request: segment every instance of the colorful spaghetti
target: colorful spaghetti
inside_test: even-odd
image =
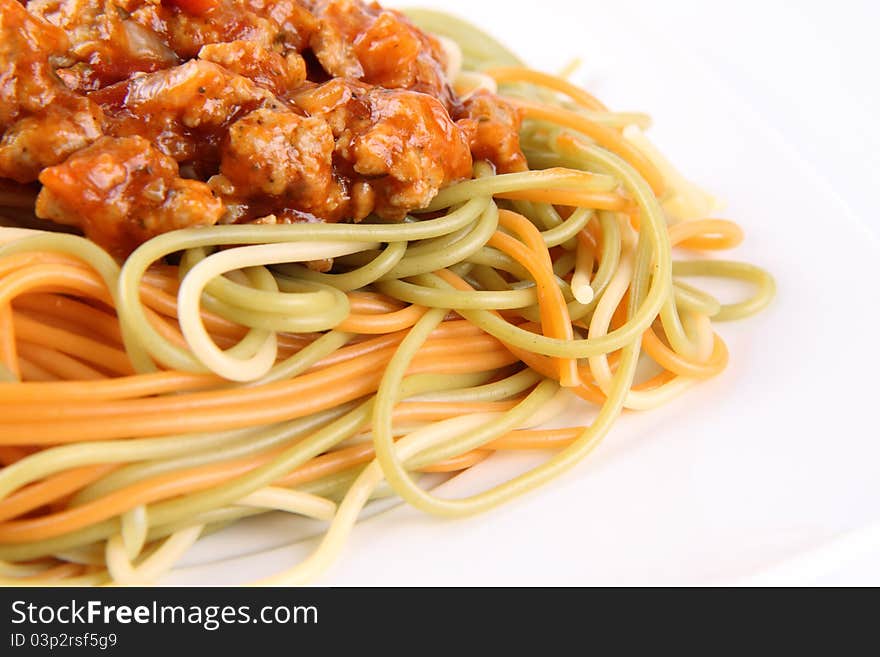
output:
[[[744,232],[732,222],[712,218],[713,200],[672,169],[643,136],[644,116],[616,113],[563,78],[528,70],[507,50],[471,26],[443,14],[414,10],[415,23],[461,48],[454,88],[462,96],[477,87],[496,90],[526,118],[519,136],[530,170],[499,173],[487,162],[476,162],[472,179],[442,188],[426,209],[397,224],[370,218],[360,223],[294,223],[287,225],[222,225],[173,231],[151,238],[121,262],[91,241],[76,235],[0,227],[0,577],[17,584],[130,584],[157,582],[199,538],[249,516],[278,511],[326,522],[326,533],[312,556],[262,584],[298,584],[315,580],[344,550],[345,539],[384,481],[395,496],[431,515],[458,517],[485,512],[546,483],[583,460],[606,437],[623,410],[652,410],[726,368],[730,355],[714,325],[756,314],[774,298],[774,280],[759,268],[707,256],[740,245]],[[528,473],[467,499],[444,499],[419,484],[421,473],[454,477],[502,451],[549,450],[547,461]],[[693,284],[694,278],[736,279],[754,287],[750,299],[726,304]],[[541,426],[573,404],[596,410],[585,426],[547,430]],[[0,202],[12,216],[34,202],[0,189]],[[335,267],[322,272],[303,263],[331,259]]]

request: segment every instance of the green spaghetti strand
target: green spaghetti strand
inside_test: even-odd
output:
[[[726,278],[742,281],[753,285],[757,290],[756,294],[747,300],[738,303],[722,305],[720,311],[715,314],[713,319],[720,322],[735,321],[747,318],[761,312],[769,306],[776,294],[776,284],[772,276],[765,271],[750,264],[728,261],[696,261],[676,262],[672,265],[675,276],[692,277]]]
[[[26,237],[0,246],[0,258],[14,254],[41,251],[48,251],[72,256],[87,264],[102,277],[114,302],[118,306],[117,286],[120,276],[120,268],[114,259],[105,251],[89,240],[74,235],[46,233]],[[151,359],[147,350],[142,347],[138,336],[121,322],[121,328],[124,346],[136,370],[145,373],[155,371],[155,365]]]
[[[375,400],[370,399],[285,450],[269,463],[220,486],[180,498],[156,503],[146,506],[150,526],[177,522],[202,512],[229,505],[289,474],[310,460],[330,450],[370,424]],[[118,518],[101,522],[74,532],[50,539],[15,545],[0,545],[0,560],[21,561],[39,558],[73,548],[90,544],[116,534],[119,530]],[[466,387],[468,379],[457,376],[418,375],[406,379],[399,389],[399,399],[460,388],[463,380]],[[58,452],[42,460],[49,461],[47,470],[57,472],[71,467],[69,456],[73,450],[66,447],[81,447],[76,445],[57,448]],[[117,462],[136,462],[136,458],[120,458]],[[282,432],[289,432],[293,429],[289,426],[277,429]],[[475,376],[470,379],[478,385],[482,377]],[[69,457],[63,461],[58,458],[59,452]],[[119,451],[124,452],[126,445],[119,445]],[[92,462],[108,462],[104,459]]]
[[[391,430],[391,415],[393,411],[393,392],[409,362],[435,322],[442,321],[438,311],[430,311],[410,333],[388,367],[378,394],[373,430],[377,459],[385,478],[398,494],[410,504],[426,512],[445,517],[458,517],[485,512],[513,498],[524,494],[574,466],[598,445],[622,409],[627,390],[631,387],[639,354],[639,346],[631,343],[624,348],[620,366],[607,401],[594,422],[577,441],[543,465],[483,493],[459,500],[444,500],[436,497],[418,487],[411,479],[395,450]],[[644,282],[648,277],[647,257],[643,257],[633,284],[633,299],[641,300]],[[465,440],[465,444],[455,448],[464,450],[470,444]],[[631,301],[630,314],[635,304]]]
[[[455,41],[461,47],[465,60],[465,68],[473,70],[477,70],[490,64],[518,66],[523,64],[520,59],[499,42],[477,27],[468,22],[448,14],[431,10],[410,8],[404,13],[422,29],[433,34],[442,35]]]
[[[257,440],[271,434],[282,434],[282,439],[295,437],[333,419],[342,410],[333,409],[277,427],[227,431],[130,440],[109,441],[73,444],[50,448],[34,454],[0,471],[0,498],[4,498],[18,488],[71,468],[100,464],[131,463],[179,458],[200,452],[221,451],[228,445],[242,441]]]
[[[340,303],[345,307],[346,299],[339,289],[317,283],[293,281],[299,289],[295,292],[291,291],[268,292],[263,289],[242,285],[223,277],[212,280],[205,289],[206,293],[226,305],[260,314],[290,316],[300,316],[332,311]],[[191,249],[182,256],[180,267],[180,277],[182,280],[192,268],[207,257],[205,249]],[[252,268],[249,272],[255,281],[266,281],[270,276],[276,286],[281,288],[270,272],[264,268]]]
[[[464,388],[446,392],[431,394],[432,400],[443,401],[454,401],[463,403],[500,401],[514,398],[540,383],[544,379],[531,369],[525,369],[511,376],[496,382],[472,388]]]
[[[286,360],[279,363],[271,369],[268,374],[249,385],[254,387],[293,379],[305,372],[325,358],[333,354],[351,341],[353,335],[338,331],[332,331],[325,334]]]
[[[639,341],[641,336],[650,326],[665,304],[672,285],[671,249],[662,212],[651,190],[632,168],[615,155],[594,147],[585,147],[590,157],[618,175],[629,193],[633,196],[642,212],[642,237],[650,242],[655,250],[651,257],[653,261],[649,290],[639,311],[622,327],[600,338],[589,338],[581,340],[565,341],[538,335],[515,326],[487,311],[459,311],[465,318],[502,342],[542,355],[560,358],[584,359],[622,349],[628,344]],[[437,279],[433,283],[440,289],[449,289],[449,285]]]
[[[615,190],[619,183],[611,176],[589,174],[581,170],[571,169],[551,169],[542,171],[533,171],[492,176],[486,175],[451,186],[440,191],[426,209],[427,212],[442,210],[467,201],[475,197],[491,197],[506,193],[551,188],[583,191],[610,192]]]
[[[193,249],[223,246],[274,244],[297,242],[405,242],[439,237],[472,224],[475,219],[485,213],[490,204],[490,199],[471,199],[460,208],[439,219],[395,225],[304,224],[261,226],[258,232],[249,227],[237,225],[183,230],[159,236],[139,247],[126,261],[119,276],[117,295],[117,310],[122,327],[155,359],[168,368],[192,372],[203,372],[207,369],[187,351],[169,342],[150,325],[140,300],[139,289],[141,279],[152,264],[171,254]]]
[[[497,229],[498,225],[498,209],[494,203],[490,203],[468,235],[448,248],[434,252],[411,257],[405,257],[390,271],[379,280],[381,281],[399,279],[427,273],[448,267],[466,260],[471,255],[485,246]]]
[[[537,295],[534,288],[516,290],[463,292],[455,290],[443,290],[398,280],[382,282],[377,287],[383,293],[406,302],[432,308],[463,310],[508,310],[526,308],[537,304]],[[433,280],[426,275],[412,278],[414,280],[427,282]]]
[[[339,274],[328,274],[316,272],[300,265],[291,264],[277,266],[276,269],[285,276],[284,282],[308,281],[325,285],[332,287],[343,292],[349,292],[368,287],[388,274],[403,258],[407,253],[409,249],[407,242],[394,242],[387,245],[385,249],[367,264],[352,271]],[[284,285],[279,282],[280,287],[284,290]]]
[[[546,231],[542,235],[547,246],[550,248],[565,244],[574,239],[581,231],[585,230],[588,225],[594,216],[594,211],[584,208],[579,208],[566,220],[558,225]]]
[[[712,318],[717,318],[721,310],[721,304],[717,299],[705,292],[697,288],[679,280],[674,280],[674,291],[677,306],[686,311]],[[675,264],[672,269],[675,271]]]

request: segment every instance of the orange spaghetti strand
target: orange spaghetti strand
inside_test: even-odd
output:
[[[549,203],[555,205],[613,211],[627,211],[632,206],[631,202],[618,194],[606,192],[589,192],[573,190],[554,190],[526,190],[496,194],[495,198],[510,200],[521,200],[535,202]]]
[[[32,576],[19,578],[18,581],[25,583],[29,581],[33,581],[42,583],[48,581],[54,581],[63,582],[65,579],[78,576],[82,574],[86,571],[86,567],[80,564],[72,563],[59,563],[59,564]]]
[[[635,231],[639,232],[641,229],[641,216],[639,208],[634,206],[632,206],[627,209],[626,214],[630,224]]]
[[[108,378],[105,374],[86,365],[80,361],[57,350],[23,342],[18,345],[20,355],[27,360],[64,380],[83,381],[99,380]]]
[[[42,252],[13,255],[3,260],[1,274],[11,269],[15,263],[26,269],[19,269],[0,283],[0,306],[4,298],[10,299],[31,289],[67,293],[73,292],[102,302],[112,307],[113,303],[102,278],[95,272],[76,259]],[[151,322],[167,339],[184,344],[182,336],[169,325],[159,321],[156,312],[177,321],[177,298],[160,288],[145,284],[140,287],[141,298],[147,309],[147,315]],[[202,318],[209,333],[239,338],[244,336],[246,329],[209,312],[202,311]],[[302,343],[291,336],[281,336],[281,342],[297,346]],[[153,277],[161,276],[161,272],[153,272]]]
[[[0,410],[8,405],[27,403],[43,404],[57,402],[91,401],[96,402],[136,398],[206,389],[222,382],[220,378],[213,375],[192,374],[175,372],[160,372],[93,382],[86,386],[78,382],[28,383],[0,383]],[[0,411],[0,422],[4,411]]]
[[[639,384],[633,386],[631,390],[638,391],[650,391],[658,388],[672,381],[676,378],[675,374],[667,370],[665,370],[650,379]]]
[[[15,330],[20,339],[47,348],[55,348],[72,356],[80,356],[87,359],[92,363],[118,375],[126,376],[134,374],[134,369],[126,352],[86,337],[38,323],[23,315],[15,315],[13,321]]]
[[[373,442],[366,442],[361,444],[328,453],[315,458],[287,476],[278,481],[275,485],[285,487],[295,487],[369,463],[375,458]],[[470,467],[485,458],[475,457],[473,452],[419,469],[423,472],[456,472]]]
[[[16,517],[33,509],[61,498],[99,479],[120,466],[116,463],[107,465],[87,466],[64,472],[32,485],[28,486],[0,503],[0,522]],[[509,410],[516,405],[518,401],[463,403],[413,402],[401,404],[395,411],[394,418],[395,423],[401,423],[417,421],[434,421],[446,419],[466,413],[501,413]],[[284,450],[282,449],[265,454],[252,457],[251,466],[256,467]],[[370,449],[356,449],[355,454],[365,454],[372,456],[372,443],[365,443]],[[350,453],[344,449],[330,454],[335,456]],[[357,463],[346,461],[346,468]],[[238,464],[238,460],[231,462]]]
[[[219,484],[228,479],[230,470],[239,476],[248,470],[247,464],[239,461],[234,469],[227,464],[212,465],[181,472],[174,472],[135,484],[111,493],[89,503],[32,519],[8,521],[0,524],[0,543],[16,544],[46,539],[65,534],[114,517],[134,507],[152,502],[202,490]]]
[[[15,377],[21,379],[21,373],[19,365],[19,360],[16,345],[16,338],[14,328],[12,307],[10,303],[6,303],[0,302],[0,361],[10,372]]]
[[[125,487],[82,505],[35,518],[0,523],[0,543],[16,544],[47,539],[80,529],[114,517],[134,507],[205,490],[247,473],[264,464],[284,449],[266,454],[169,473]],[[275,484],[279,486],[295,486],[369,462],[375,457],[372,443],[365,443],[317,457]],[[435,472],[449,472],[466,468],[489,455],[479,452],[477,456],[467,454],[432,466]]]
[[[337,330],[349,333],[375,335],[382,335],[411,328],[425,315],[428,309],[413,304],[407,308],[395,312],[380,314],[351,314],[347,319],[337,326]]]
[[[549,430],[529,430],[515,431],[503,437],[485,445],[485,449],[496,450],[533,450],[556,449],[566,447],[586,431],[586,426],[565,429]]]
[[[0,444],[57,444],[90,440],[144,437],[215,430],[217,426],[232,429],[286,421],[341,405],[375,392],[381,379],[382,369],[394,353],[393,348],[283,382],[250,389],[234,389],[165,398],[147,399],[98,405],[79,404],[75,406],[59,404],[49,408],[43,404],[9,406],[0,421]],[[516,359],[499,344],[493,351],[466,352],[458,343],[440,348],[427,343],[413,363],[409,374],[432,373],[453,375],[461,373],[490,371],[513,364]]]
[[[67,328],[91,337],[99,337],[118,345],[122,345],[122,339],[118,321],[115,315],[98,309],[82,301],[65,296],[54,294],[43,294],[37,293],[23,295],[17,298],[14,303],[14,309],[38,313],[54,319],[66,320],[66,324],[59,324],[59,328]]]
[[[103,281],[96,273],[77,266],[54,264],[56,265],[38,265],[22,269],[6,276],[0,285],[0,305],[9,303],[19,295],[35,290],[46,291],[61,291],[65,293],[77,293],[84,292],[89,296],[112,306],[112,300]]]
[[[357,314],[378,314],[395,312],[406,307],[406,304],[382,294],[371,292],[355,291],[347,294],[351,307],[351,312]]]
[[[473,451],[454,457],[438,463],[421,468],[421,472],[428,473],[443,473],[460,472],[468,469],[482,462],[492,455],[492,450],[473,450]]]
[[[535,71],[524,67],[498,67],[483,71],[500,84],[515,82],[524,82],[547,88],[564,94],[586,109],[596,111],[607,111],[607,107],[598,99],[583,89],[558,76]]]
[[[691,250],[727,250],[735,248],[744,242],[745,235],[740,226],[731,221],[716,219],[708,219],[682,222],[669,227],[670,244]]]
[[[393,419],[396,424],[402,424],[420,422],[432,422],[459,416],[464,414],[485,413],[502,413],[513,409],[521,400],[510,400],[501,402],[464,403],[460,402],[402,402],[395,407]]]
[[[499,223],[502,227],[516,235],[538,257],[545,267],[552,270],[553,261],[542,235],[531,221],[521,214],[502,208],[499,212]]]
[[[51,382],[58,381],[58,377],[23,357],[19,355],[18,362],[22,380],[26,382]]]
[[[296,379],[242,389],[223,388],[187,395],[168,396],[160,398],[136,399],[111,402],[88,403],[82,399],[71,402],[59,401],[49,407],[39,402],[25,402],[4,410],[0,423],[20,421],[30,418],[42,421],[83,418],[98,419],[126,414],[153,413],[180,413],[221,408],[250,407],[259,402],[287,395],[299,389],[308,390],[313,383],[320,385],[332,385],[331,376],[341,373],[346,365],[354,372],[388,360],[397,348],[393,343],[352,358],[340,359],[332,366],[313,369]],[[451,339],[430,340],[418,356],[417,365],[442,371],[448,365],[457,367],[455,356],[473,359],[476,366],[482,366],[484,360],[506,353],[500,343],[490,336],[483,335],[466,341]],[[361,345],[355,345],[352,349],[357,350]]]
[[[716,376],[725,370],[729,361],[729,353],[725,343],[716,333],[714,337],[714,347],[712,355],[706,363],[700,363],[689,359],[672,350],[662,342],[653,329],[649,329],[643,336],[642,345],[648,355],[661,366],[677,375],[690,378],[707,379]]]
[[[539,304],[542,314],[542,323],[547,334],[557,339],[570,341],[574,340],[574,333],[566,302],[558,285],[553,270],[553,261],[542,236],[534,224],[522,215],[506,210],[499,210],[499,225],[515,234],[525,243],[527,250],[521,250],[518,244],[515,249],[519,256],[508,250],[513,244],[507,244],[500,247],[517,260],[532,274],[536,281]],[[563,387],[571,388],[579,385],[580,378],[576,359],[559,359],[559,380]],[[529,249],[537,259],[523,259]],[[508,242],[506,237],[501,242]]]
[[[275,483],[275,485],[285,487],[295,487],[329,476],[340,473],[357,466],[366,464],[373,460],[375,455],[373,446],[371,442],[364,443],[318,456]]]
[[[208,389],[224,383],[220,378],[210,374],[194,374],[175,372],[160,372],[119,378],[94,383],[87,387],[74,382],[40,383],[14,383],[0,382],[0,410],[5,404],[16,405],[29,402],[34,403],[84,401],[100,402],[156,396],[172,393],[182,393]],[[339,350],[316,365],[315,370],[346,361],[361,355],[399,344],[403,339],[404,333],[376,338]],[[459,339],[485,335],[480,329],[463,320],[446,322],[431,334],[433,339]]]
[[[551,358],[520,349],[512,345],[505,344],[505,348],[509,350],[518,360],[524,363],[531,369],[548,378],[555,380],[558,372],[558,367]],[[585,375],[591,376],[588,367],[580,371],[579,385],[569,389],[576,395],[592,403],[600,405],[605,402],[605,396],[597,387],[586,382]],[[464,280],[448,270],[441,270],[434,273],[459,291],[473,291],[473,287]],[[501,317],[499,313],[492,311],[496,316]]]
[[[116,464],[104,465],[86,466],[65,471],[24,488],[0,502],[0,521],[5,521],[31,511],[78,490],[96,481],[118,467]]]
[[[119,490],[86,504],[41,517],[0,524],[0,541],[18,543],[44,539],[79,529],[113,517],[133,507],[200,491],[231,480],[267,463],[283,450],[276,450],[270,453],[163,475]],[[563,447],[579,437],[585,428],[572,428],[546,431],[515,431],[477,450],[422,468],[422,472],[454,472],[464,470],[486,459],[493,451],[551,449]],[[290,474],[275,482],[276,486],[297,486],[368,463],[375,457],[372,443],[366,442],[316,457]],[[73,483],[74,473],[82,479],[85,473],[74,472],[53,477],[53,487],[58,488],[60,480],[66,477]],[[40,484],[28,488],[14,497],[19,500]]]
[[[579,368],[580,385],[570,388],[570,391],[582,399],[596,405],[601,405],[605,403],[606,397],[599,387],[588,381],[588,377],[593,377],[588,367]],[[519,349],[511,345],[506,345],[511,352],[531,369],[548,378],[553,378],[553,360],[548,357]]]
[[[0,277],[31,267],[42,265],[65,265],[78,268],[85,270],[88,267],[82,261],[73,257],[53,252],[35,251],[9,255],[0,260]]]
[[[549,254],[542,242],[543,257],[507,234],[498,232],[489,240],[488,245],[501,250],[516,260],[525,267],[536,282],[538,298],[544,330],[547,335],[562,340],[573,340],[574,335],[566,304],[553,272]],[[555,377],[565,387],[574,387],[580,384],[576,361],[569,359],[558,359]],[[501,225],[522,232],[527,231],[515,213],[502,212],[498,214]]]
[[[592,121],[576,112],[537,103],[510,98],[505,99],[524,112],[525,116],[532,119],[549,121],[584,134],[601,146],[615,153],[635,168],[649,184],[656,195],[661,197],[665,189],[665,185],[662,175],[655,165],[633,145],[617,132]],[[560,139],[571,136],[561,134]]]
[[[401,402],[395,407],[392,418],[395,426],[426,422],[430,422],[447,419],[465,414],[486,413],[503,413],[509,411],[524,400],[524,396],[519,398],[502,401],[482,402],[439,402],[425,401]],[[369,431],[372,425],[370,421],[364,424],[364,431]]]

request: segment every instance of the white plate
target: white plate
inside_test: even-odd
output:
[[[814,171],[705,67],[605,3],[593,8],[574,3],[547,2],[547,12],[519,11],[509,3],[446,0],[421,4],[451,10],[487,27],[537,67],[555,71],[577,55],[586,63],[577,80],[617,109],[647,111],[655,117],[654,139],[688,175],[728,200],[728,214],[747,228],[748,242],[733,256],[768,267],[779,280],[779,299],[769,311],[749,321],[720,327],[733,355],[729,371],[659,411],[623,416],[604,445],[575,471],[539,491],[490,514],[461,521],[442,521],[401,506],[359,524],[341,560],[317,583],[327,585],[441,585],[807,583],[835,569],[845,561],[880,551],[880,444],[875,417],[880,313],[874,279],[880,246]],[[283,547],[316,528],[284,517],[246,523],[200,542],[186,557],[185,566],[166,580],[170,584],[244,583],[290,566],[315,545],[311,541]],[[523,456],[492,460],[440,488],[444,495],[457,496],[480,489],[490,480],[509,475],[535,457]]]

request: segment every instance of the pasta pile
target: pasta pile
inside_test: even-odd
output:
[[[394,223],[220,226],[167,233],[144,244],[122,264],[78,235],[0,228],[0,573],[7,582],[46,584],[152,583],[160,579],[198,538],[250,516],[278,510],[328,522],[321,544],[308,559],[262,584],[294,584],[312,581],[336,559],[365,505],[385,489],[427,513],[453,518],[484,512],[551,480],[578,463],[603,440],[623,410],[650,410],[724,370],[730,356],[714,324],[745,318],[763,309],[775,294],[772,277],[751,265],[703,257],[673,261],[673,250],[702,254],[737,247],[744,237],[736,223],[711,218],[716,203],[674,171],[644,137],[645,116],[613,112],[565,79],[531,71],[489,37],[450,17],[420,10],[411,14],[422,27],[459,45],[462,68],[455,82],[459,93],[482,86],[497,90],[527,118],[521,137],[531,171],[498,176],[489,164],[477,163],[473,179],[444,189],[425,212]],[[421,473],[460,474],[499,451],[552,450],[538,468],[468,499],[441,499],[418,484]],[[754,285],[755,295],[746,301],[726,305],[684,278],[734,278]],[[573,403],[598,409],[589,425],[553,430],[540,428]],[[318,273],[301,263],[333,258],[333,273]]]

